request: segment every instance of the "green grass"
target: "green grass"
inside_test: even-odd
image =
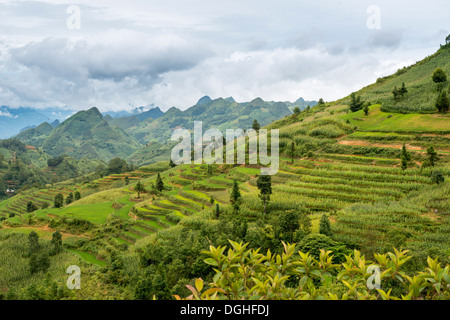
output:
[[[367,117],[362,110],[353,113],[349,113],[339,117],[344,121],[348,119],[352,125],[357,126],[360,131],[369,131],[394,132],[398,133],[415,132],[419,133],[430,132],[450,132],[450,119],[448,116],[425,114],[409,114],[387,113],[380,111],[380,105],[374,105],[369,108],[370,111]]]
[[[111,201],[103,203],[83,205],[75,206],[65,207],[61,209],[45,209],[37,211],[36,214],[39,217],[45,217],[49,215],[66,216],[72,218],[79,218],[84,219],[97,224],[105,224],[109,215],[115,212],[115,210],[112,206],[115,202]]]
[[[90,253],[78,250],[72,249],[65,249],[68,251],[75,254],[84,260],[92,264],[100,266],[104,266],[108,264],[107,263],[103,261],[97,259],[96,256]]]

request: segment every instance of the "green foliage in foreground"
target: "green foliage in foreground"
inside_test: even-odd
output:
[[[435,300],[450,299],[450,265],[443,266],[435,259],[427,258],[428,267],[412,276],[407,275],[401,268],[412,256],[407,255],[408,250],[390,252],[383,254],[375,254],[375,262],[369,261],[356,249],[351,255],[345,255],[346,261],[341,264],[334,264],[332,251],[320,250],[320,255],[317,259],[309,253],[295,252],[296,245],[283,242],[284,250],[282,254],[272,254],[269,249],[265,255],[258,249],[246,249],[247,244],[230,241],[232,247],[226,252],[226,246],[217,247],[211,246],[209,250],[202,252],[208,257],[205,262],[213,267],[216,273],[211,284],[205,286],[203,279],[197,279],[194,286],[186,285],[193,294],[185,299],[206,300],[213,299],[254,300],[283,299],[314,300],[318,299],[335,300],[403,300],[428,299]],[[379,279],[379,290],[375,285]],[[182,299],[176,294],[175,299]]]

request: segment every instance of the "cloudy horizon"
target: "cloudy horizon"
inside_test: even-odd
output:
[[[267,100],[282,101],[294,101],[299,98],[330,101],[341,98],[404,66],[412,64],[435,52],[450,32],[450,25],[447,15],[449,4],[444,0],[435,0],[426,2],[410,1],[322,1],[310,2],[289,0],[273,1],[243,1],[231,0],[226,2],[197,0],[192,1],[168,0],[164,2],[137,0],[127,1],[101,0],[60,1],[56,0],[20,1],[7,0],[0,3],[0,105],[46,108],[67,106],[75,111],[95,106],[103,112],[123,110],[155,104],[165,111],[174,106],[183,110],[195,104],[200,97],[207,95],[213,98],[233,96],[236,101],[249,101],[257,97]]]

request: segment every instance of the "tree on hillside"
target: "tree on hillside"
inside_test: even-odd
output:
[[[405,143],[404,142],[401,150],[400,157],[404,156],[408,162],[409,161],[411,160],[411,154],[408,152],[407,152]]]
[[[271,176],[269,175],[260,175],[257,181],[257,187],[259,191],[259,197],[262,201],[264,206],[264,213],[266,213],[266,208],[267,202],[271,201],[270,200],[270,196],[272,193],[271,180]]]
[[[126,161],[122,159],[117,157],[118,158],[111,159],[108,164],[108,170],[107,168],[108,174],[120,174],[125,172],[129,169],[128,165]]]
[[[435,105],[435,106],[440,113],[444,113],[448,112],[450,104],[447,94],[445,90],[444,90],[440,92],[436,100]]]
[[[406,170],[408,166],[408,161],[412,160],[411,159],[411,155],[406,149],[405,143],[404,142],[400,153],[401,165],[402,170]]]
[[[31,255],[29,262],[29,269],[31,274],[34,274],[41,271],[46,272],[50,266],[50,262],[49,257],[47,253],[35,253]]]
[[[81,195],[79,191],[75,191],[74,196],[75,201],[76,201],[81,199]]]
[[[69,193],[69,194],[66,198],[66,205],[68,205],[72,203],[74,199],[73,194],[74,193]]]
[[[319,105],[324,105],[325,103],[323,99],[324,98],[320,98],[318,101],[318,105],[321,106]]]
[[[408,165],[408,162],[405,156],[403,154],[401,157],[401,166],[402,170],[406,170]]]
[[[35,253],[40,250],[39,237],[35,231],[34,230],[28,235],[29,253],[31,254]]]
[[[364,102],[365,101],[361,99],[361,96],[356,96],[356,93],[353,92],[351,95],[351,101],[349,105],[349,109],[353,112],[355,112],[362,109]]]
[[[437,184],[446,182],[444,176],[441,171],[435,170],[432,172],[431,179],[432,183],[436,183]]]
[[[60,193],[58,193],[55,197],[54,202],[54,206],[55,208],[59,208],[63,207],[64,203],[64,196]]]
[[[394,100],[396,101],[400,99],[400,93],[397,87],[395,86],[392,92]]]
[[[292,165],[294,163],[295,147],[295,143],[296,142],[292,141],[291,146],[291,151],[290,149],[291,157],[291,161]]]
[[[156,185],[155,186],[157,191],[162,192],[164,189],[164,183],[160,175],[160,173],[158,173],[156,181]]]
[[[62,251],[62,236],[60,232],[58,231],[57,231],[52,234],[52,241],[51,239],[52,248],[51,252],[53,255],[58,253]]]
[[[169,164],[170,167],[172,168],[176,166],[176,164],[171,160],[173,159],[170,159]]]
[[[143,184],[142,185],[140,181],[138,181],[134,188],[134,191],[138,192],[137,193],[138,198],[140,198],[140,194],[146,192],[146,190]]]
[[[34,202],[29,201],[27,204],[27,212],[30,213],[36,211],[38,209],[36,205],[34,204],[32,203]]]
[[[368,104],[365,104],[363,108],[363,109],[365,116],[367,116],[369,112],[369,108]]]
[[[332,235],[331,226],[328,216],[325,214],[323,214],[320,221],[319,228],[319,233],[327,236],[331,236]]]
[[[446,40],[446,45],[450,44],[450,34],[446,37],[445,42]]]
[[[404,82],[403,81],[402,86],[399,90],[400,93],[402,97],[408,92],[407,88],[406,87]]]
[[[256,131],[257,132],[259,132],[260,128],[260,124],[259,123],[255,118],[252,125],[252,129]]]
[[[447,81],[447,77],[445,72],[443,69],[439,68],[437,68],[434,72],[432,76],[432,78],[433,82],[437,84],[442,83]]]
[[[230,196],[230,201],[233,207],[233,212],[236,213],[239,211],[239,207],[241,196],[241,195],[238,184],[236,180],[233,180],[233,185],[232,190]]]
[[[428,158],[424,161],[423,166],[425,167],[430,166],[434,166],[436,161],[439,160],[438,155],[437,157],[437,152],[435,151],[433,146],[431,146],[427,148],[427,152]]]
[[[300,114],[301,111],[299,107],[295,107],[293,110],[294,115],[296,115]]]
[[[293,242],[293,238],[294,232],[300,228],[299,215],[298,213],[293,210],[288,210],[281,214],[279,218],[279,222],[281,231],[289,236],[289,242]]]
[[[311,219],[310,219],[309,215],[305,214],[304,213],[301,219],[302,228],[304,233],[305,234],[307,235],[311,233],[312,225]]]
[[[220,208],[219,203],[216,203],[215,214],[216,218],[219,218],[220,214]]]

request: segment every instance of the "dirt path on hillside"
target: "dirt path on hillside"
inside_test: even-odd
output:
[[[3,227],[6,229],[12,229],[21,228],[37,230],[49,232],[54,232],[57,231],[51,228],[47,225],[41,227],[33,226],[19,226],[15,227],[7,226],[7,225]],[[89,238],[85,235],[80,235],[63,232],[60,232],[63,238],[64,239],[70,237],[80,237]]]
[[[404,144],[389,144],[375,143],[371,143],[367,141],[361,140],[341,140],[337,143],[342,145],[359,146],[364,146],[373,147],[388,148],[401,149],[403,145]],[[410,144],[405,144],[407,150],[423,153],[426,153],[426,149],[419,146],[414,146]],[[436,149],[436,152],[441,153],[450,151],[450,149]]]
[[[403,145],[404,144],[391,144],[371,143],[366,141],[360,140],[341,140],[337,142],[342,145],[361,146],[377,147],[386,148],[390,148],[401,149]],[[418,146],[413,146],[409,144],[405,144],[406,148],[410,150],[418,151],[422,151],[424,150],[422,147]]]

